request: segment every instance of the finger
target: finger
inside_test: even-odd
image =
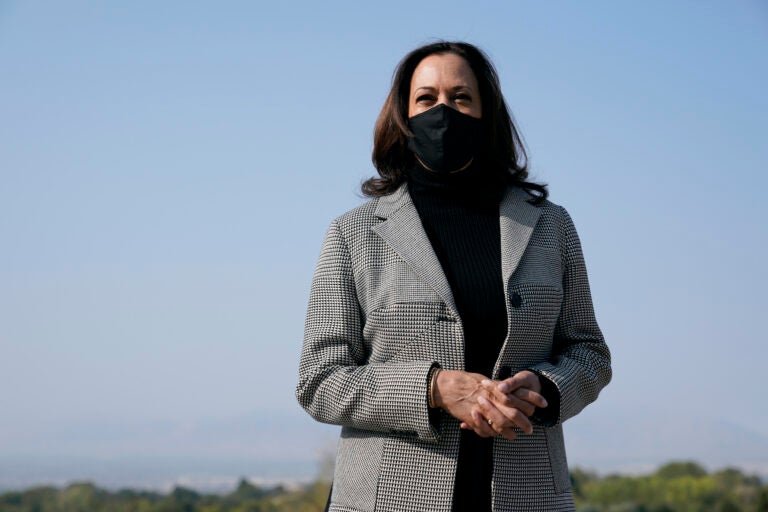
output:
[[[524,370],[519,372],[505,380],[501,381],[499,387],[502,392],[509,394],[521,387],[526,387],[530,389],[540,389],[540,383],[537,376],[532,372]]]
[[[475,424],[473,429],[479,436],[484,437],[493,437],[496,435],[496,431],[488,424],[487,420],[477,409],[473,409],[471,415],[473,420]]]
[[[507,394],[502,392],[499,388],[499,382],[485,380],[481,382],[481,386],[489,393],[491,400],[495,403],[509,407],[517,408],[523,411],[528,416],[532,415],[537,405],[524,399],[530,395],[527,393],[522,393],[518,396],[518,391],[526,388],[519,388],[514,394]]]
[[[490,419],[495,423],[494,428],[501,433],[501,429],[513,426],[517,426],[526,433],[531,434],[534,428],[525,414],[521,410],[512,407],[508,407],[498,404],[492,404],[482,397],[478,397],[478,403],[482,413],[486,418]],[[503,417],[498,417],[500,412]]]
[[[544,397],[540,394],[528,388],[522,387],[514,391],[512,395],[524,402],[528,403],[536,407],[543,408],[547,407],[548,403]],[[533,411],[530,414],[526,413],[530,416]]]
[[[473,422],[474,422],[473,429],[479,436],[484,437],[492,437],[496,435],[496,433],[488,423],[486,418],[477,410],[473,410],[472,414],[471,414]]]
[[[525,413],[516,408],[512,408],[501,405],[496,405],[497,409],[512,423],[529,435],[533,432],[533,426]]]
[[[519,409],[528,416],[532,415],[536,407],[546,407],[547,403],[543,396],[527,388],[518,388],[515,392],[508,394],[501,391],[500,387],[501,383],[497,381],[485,380],[481,382],[481,386],[488,391],[491,396],[492,402]]]
[[[535,376],[534,372],[525,371],[517,373],[510,377],[501,381],[499,388],[503,393],[512,393],[517,389],[523,387],[532,388],[536,388],[536,383],[532,380],[531,376]]]
[[[513,428],[515,425],[490,402],[482,397],[478,397],[478,406],[487,422],[493,429],[497,435],[499,435],[511,440],[515,438],[516,435]]]
[[[521,410],[526,416],[531,416],[535,411],[536,406],[529,402],[521,399],[514,395],[508,395],[508,403],[504,403],[500,404],[500,405]]]

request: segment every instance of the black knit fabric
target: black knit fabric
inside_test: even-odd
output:
[[[499,216],[499,204],[504,187],[497,177],[484,169],[472,167],[453,174],[436,174],[419,166],[411,169],[408,175],[408,187],[424,227],[449,283],[464,327],[465,343],[465,366],[467,371],[490,376],[507,333],[507,318],[501,269],[501,250]],[[471,431],[462,431],[453,505],[453,511],[491,511],[492,438],[482,438]]]

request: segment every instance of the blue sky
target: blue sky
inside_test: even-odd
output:
[[[324,232],[331,219],[361,202],[358,184],[371,173],[372,128],[398,60],[411,49],[436,38],[468,40],[484,48],[497,66],[506,98],[528,145],[533,179],[550,184],[551,200],[568,208],[582,236],[598,318],[614,355],[614,380],[597,402],[565,427],[570,462],[604,470],[643,468],[674,457],[694,457],[709,465],[738,464],[768,473],[768,410],[764,395],[766,284],[768,157],[768,6],[760,0],[733,2],[383,2],[370,5],[358,2],[145,2],[117,3],[0,1],[0,486],[56,477],[137,482],[145,460],[180,461],[167,472],[246,474],[267,478],[290,476],[332,447],[336,429],[311,422],[292,398],[309,284]],[[134,476],[109,474],[108,465],[136,467]],[[280,459],[296,465],[278,469]]]

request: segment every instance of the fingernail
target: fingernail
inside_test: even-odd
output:
[[[479,404],[485,405],[486,403],[487,405],[487,401],[484,397],[480,396],[477,400]]]
[[[501,392],[506,393],[508,393],[510,388],[509,389],[509,385],[505,383],[506,384],[501,384],[499,388]]]
[[[483,386],[487,386],[491,384],[491,381],[487,379],[483,379],[481,382],[482,387]]]
[[[543,401],[543,407],[547,407],[548,405],[548,401],[547,403],[546,399],[542,399]]]

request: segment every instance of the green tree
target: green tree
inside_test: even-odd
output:
[[[263,489],[248,482],[245,478],[241,478],[235,490],[227,496],[239,502],[240,501],[258,499],[262,497],[266,494]]]
[[[763,486],[760,491],[756,510],[759,512],[768,512],[768,486]]]
[[[706,476],[708,472],[699,464],[692,461],[675,461],[666,464],[657,470],[656,475],[661,478],[672,479],[686,476],[696,478]]]
[[[94,512],[100,508],[99,504],[106,492],[97,489],[94,484],[87,482],[85,483],[74,483],[58,493],[57,506],[57,512]]]

